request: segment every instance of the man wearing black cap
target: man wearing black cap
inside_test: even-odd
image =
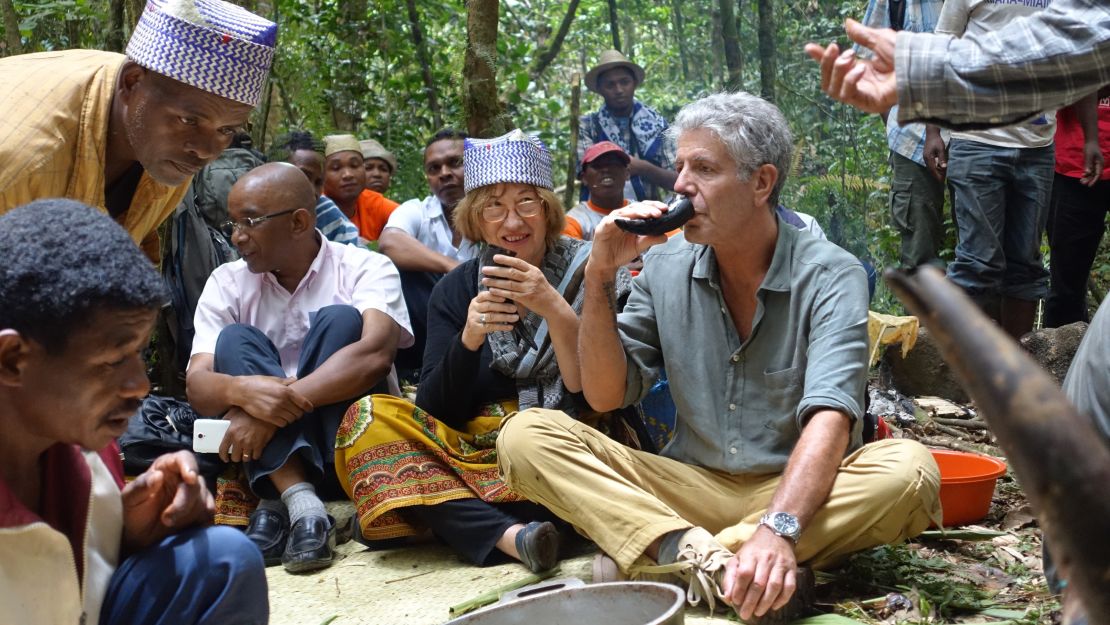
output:
[[[645,75],[643,68],[629,60],[618,50],[609,50],[602,53],[598,64],[587,73],[585,80],[587,89],[604,97],[605,105],[600,109],[579,119],[578,156],[581,163],[587,150],[597,142],[610,141],[620,146],[630,157],[629,169],[631,177],[625,188],[624,196],[631,201],[650,199],[660,200],[671,194],[677,175],[674,169],[674,146],[663,134],[669,124],[658,112],[635,99],[635,90],[643,82]]]

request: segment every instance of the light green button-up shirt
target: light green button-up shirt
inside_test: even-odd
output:
[[[711,248],[686,242],[681,235],[647,253],[624,311],[618,316],[618,326],[629,364],[625,404],[633,404],[645,396],[665,366],[677,412],[675,438],[660,452],[666,457],[737,475],[782,472],[809,415],[822,407],[838,410],[853,418],[849,452],[861,446],[862,415],[867,372],[867,277],[858,259],[836,245],[801,232],[781,221],[772,263],[757,293],[757,306],[749,339],[742,343],[722,295],[716,256]]]

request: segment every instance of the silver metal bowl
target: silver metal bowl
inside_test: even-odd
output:
[[[685,593],[676,586],[649,582],[616,582],[576,586],[563,583],[526,588],[496,605],[449,621],[446,625],[554,625],[558,624],[579,625],[682,625],[684,621]]]

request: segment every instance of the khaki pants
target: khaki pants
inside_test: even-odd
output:
[[[782,474],[733,475],[630,449],[558,411],[531,409],[505,419],[496,444],[500,473],[513,490],[551,510],[598,544],[626,573],[642,556],[649,545],[667,532],[699,526],[713,532],[724,546],[735,552],[754,532],[779,483]],[[804,529],[796,549],[797,560],[817,568],[829,567],[851,553],[874,546],[900,542],[921,533],[932,519],[940,523],[939,470],[927,449],[913,440],[885,440],[865,446],[843,460],[828,499]]]

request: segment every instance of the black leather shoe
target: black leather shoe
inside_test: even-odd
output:
[[[289,529],[289,522],[286,515],[269,509],[257,509],[250,515],[249,524],[246,530],[246,536],[261,550],[265,566],[273,566],[282,562],[282,555],[288,541]]]
[[[529,523],[517,533],[515,540],[515,545],[522,562],[532,573],[538,573],[549,570],[557,564],[559,548],[559,535],[557,530],[551,522],[542,522],[534,521]]]
[[[303,517],[292,525],[284,552],[281,557],[281,563],[289,573],[300,573],[321,569],[330,566],[333,560],[336,541],[335,519],[329,514],[326,518],[315,516]]]

